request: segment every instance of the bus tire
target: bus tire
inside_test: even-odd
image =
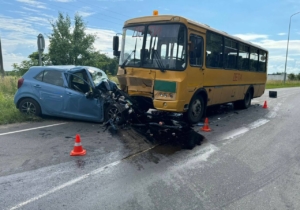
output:
[[[203,97],[200,95],[195,95],[192,99],[189,105],[189,109],[184,114],[185,119],[190,123],[194,124],[200,121],[204,113],[204,109],[205,109]]]
[[[252,92],[249,88],[245,95],[243,100],[238,101],[234,102],[234,108],[237,109],[247,109],[249,106],[250,108],[252,96]]]

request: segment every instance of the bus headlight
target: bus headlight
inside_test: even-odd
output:
[[[165,92],[155,91],[154,92],[154,99],[170,100],[175,100],[176,98],[176,93]]]

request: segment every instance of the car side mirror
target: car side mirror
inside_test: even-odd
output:
[[[87,92],[85,93],[85,97],[89,99],[89,98],[93,98],[94,95],[92,91]]]

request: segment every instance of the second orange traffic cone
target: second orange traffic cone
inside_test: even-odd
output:
[[[208,118],[205,118],[204,126],[201,128],[201,130],[207,132],[211,131],[211,129],[209,127],[208,122]]]
[[[74,149],[71,151],[70,156],[82,156],[86,154],[86,150],[84,150],[81,143],[79,134],[77,134],[76,137],[75,142]]]
[[[267,109],[268,108],[267,103],[267,101],[265,101],[263,107],[265,109]]]

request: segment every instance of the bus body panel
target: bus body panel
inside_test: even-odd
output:
[[[164,73],[157,69],[153,69],[127,66],[123,69],[119,68],[117,76],[122,90],[127,90],[128,95],[150,97],[153,101],[154,108],[160,110],[178,112],[184,112],[193,97],[199,89],[204,88],[207,94],[207,106],[243,100],[247,91],[253,87],[253,98],[259,97],[264,93],[267,73],[268,51],[256,45],[227,34],[227,33],[215,30],[206,25],[191,21],[179,16],[164,15],[160,16],[150,16],[132,19],[125,22],[125,27],[140,24],[151,24],[177,22],[173,20],[175,17],[178,23],[182,23],[186,25],[187,31],[187,50],[189,50],[189,39],[192,34],[203,38],[203,43],[202,66],[191,66],[188,52],[187,54],[187,66],[185,70],[181,71],[167,70]],[[265,72],[259,72],[234,69],[212,68],[207,64],[207,31],[212,31],[221,35],[224,37],[232,39],[237,42],[242,43],[251,47],[256,47],[258,54],[261,49],[266,53]],[[164,98],[164,93],[172,94],[173,98]],[[262,64],[258,62],[257,66]]]

